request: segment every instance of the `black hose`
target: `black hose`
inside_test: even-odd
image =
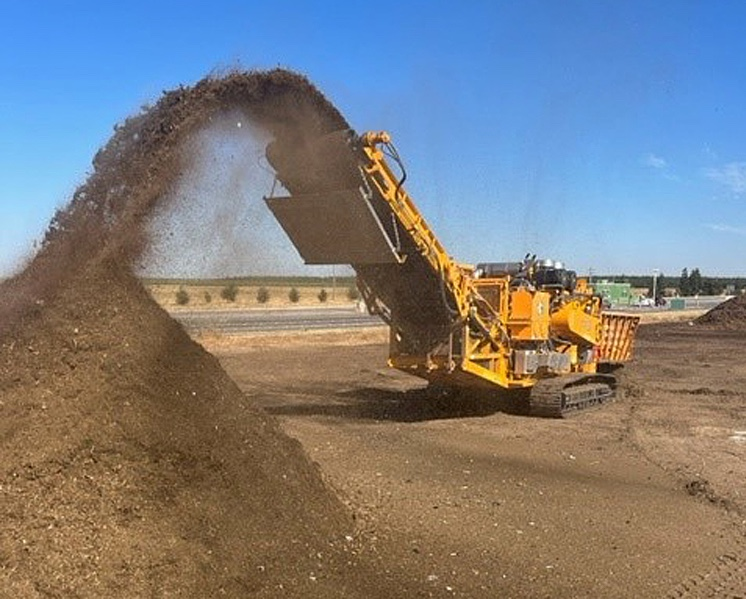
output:
[[[384,143],[384,154],[386,155],[396,162],[401,172],[401,177],[398,182],[395,191],[395,198],[397,198],[400,190],[407,178],[407,173],[399,154],[396,148],[392,142]]]

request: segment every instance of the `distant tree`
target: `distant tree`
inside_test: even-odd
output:
[[[690,294],[700,294],[702,290],[702,278],[700,272],[698,268],[694,268],[689,275],[689,288]]]
[[[289,300],[293,303],[297,303],[298,302],[300,298],[300,294],[298,290],[294,287],[293,287],[288,291],[288,296]]]
[[[223,299],[227,301],[234,302],[238,294],[238,287],[232,283],[224,287],[223,287],[220,294]]]
[[[184,289],[181,286],[176,293],[175,297],[177,305],[181,305],[181,306],[189,304],[190,298],[189,293]]]
[[[326,302],[328,298],[328,294],[326,290],[322,288],[319,292],[317,296],[318,299],[320,303],[324,303]]]
[[[723,292],[723,287],[711,278],[704,278],[702,281],[702,293],[705,295],[718,295]]]
[[[352,301],[359,299],[360,295],[358,288],[353,285],[347,288],[347,298]]]
[[[211,303],[212,299],[210,292],[206,291],[204,293],[204,299],[205,303]]]
[[[691,295],[690,280],[688,270],[685,266],[682,270],[679,281],[679,294],[682,296],[687,296]]]
[[[267,303],[270,298],[270,294],[268,290],[264,287],[260,287],[257,291],[256,298],[258,303],[263,304]]]

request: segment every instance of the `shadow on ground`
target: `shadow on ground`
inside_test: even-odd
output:
[[[305,395],[297,401],[288,404],[288,394],[282,394],[283,402],[280,406],[270,396],[261,394],[258,398],[268,412],[280,416],[317,416],[361,420],[407,422],[416,422],[441,419],[489,416],[499,412],[526,416],[526,402],[524,397],[514,393],[459,391],[446,390],[435,387],[402,391],[368,387],[335,393],[330,396]]]

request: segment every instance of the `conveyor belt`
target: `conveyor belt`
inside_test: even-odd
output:
[[[371,291],[385,308],[393,324],[413,348],[425,353],[449,334],[455,316],[452,296],[444,284],[444,277],[438,273],[376,187],[363,177],[360,170],[365,158],[351,143],[355,135],[346,132],[336,132],[321,139],[312,147],[285,149],[270,144],[266,155],[276,170],[278,178],[290,192],[291,196],[266,198],[268,205],[306,262],[310,264],[349,264],[354,268],[363,286]]]

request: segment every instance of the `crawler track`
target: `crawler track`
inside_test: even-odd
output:
[[[612,400],[615,396],[616,380],[614,376],[603,374],[579,374],[543,380],[532,389],[529,401],[530,415],[549,418],[566,418],[587,410],[598,407]]]

